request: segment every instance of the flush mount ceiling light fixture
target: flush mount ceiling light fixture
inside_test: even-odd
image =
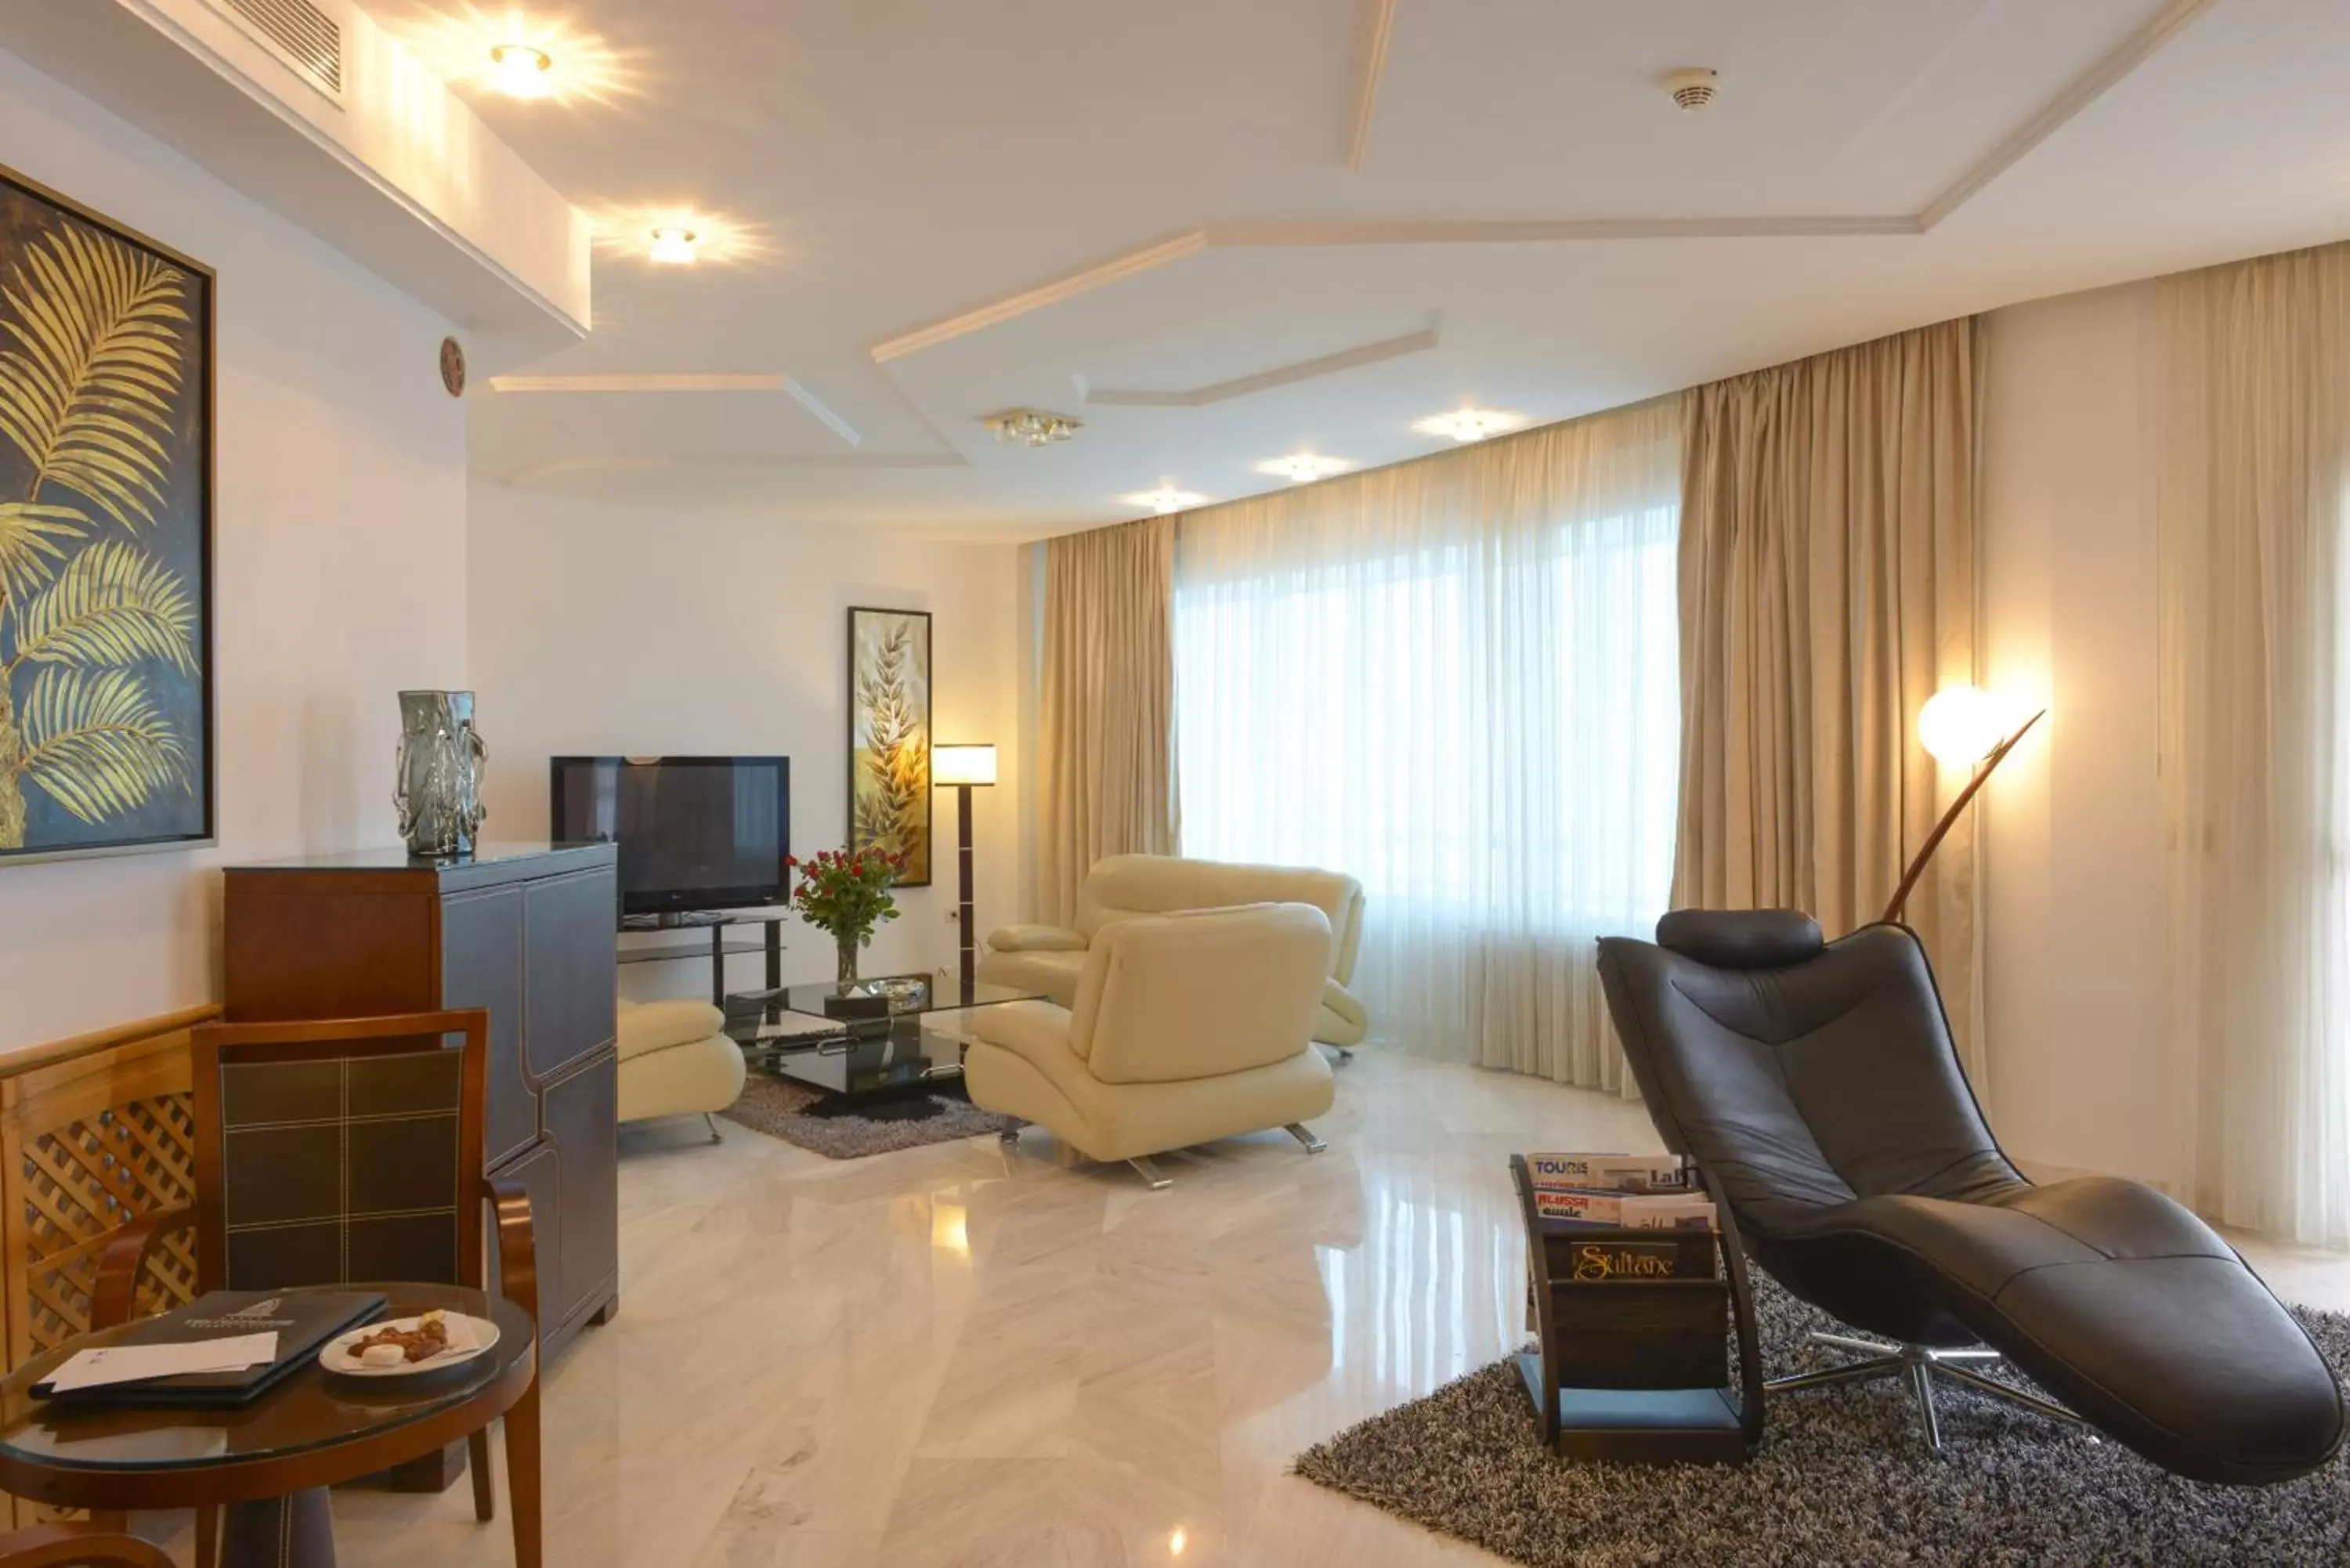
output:
[[[1283,477],[1294,483],[1311,483],[1342,472],[1352,466],[1350,461],[1307,452],[1302,452],[1262,462],[1255,465],[1257,472]]]
[[[1034,449],[1069,440],[1084,422],[1069,417],[1035,410],[1015,409],[987,417],[983,421],[1002,442],[1022,441]]]
[[[761,228],[731,215],[688,201],[603,208],[591,213],[598,258],[652,263],[665,267],[754,265],[774,260],[779,254]]]
[[[1123,504],[1149,508],[1159,515],[1170,514],[1203,504],[1210,499],[1202,494],[1178,488],[1171,479],[1162,479],[1160,485],[1153,490],[1125,494],[1118,498]]]
[[[639,62],[624,57],[605,38],[557,16],[528,14],[519,7],[499,5],[487,8],[473,0],[442,0],[429,12],[422,6],[403,6],[387,26],[432,73],[449,82],[521,99],[568,103],[611,103],[639,95],[643,76]]]
[[[490,82],[501,91],[516,99],[534,99],[549,96],[553,89],[551,57],[544,50],[516,41],[494,45],[490,50]]]
[[[1425,435],[1445,437],[1464,444],[1523,428],[1529,422],[1525,416],[1503,410],[1466,407],[1415,421],[1411,429]]]

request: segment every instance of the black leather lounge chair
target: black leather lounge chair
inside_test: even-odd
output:
[[[1696,1161],[1754,1258],[1794,1293],[1889,1345],[1841,1334],[1817,1338],[1864,1359],[1772,1382],[1774,1392],[1892,1376],[1903,1378],[1917,1402],[1928,1443],[1939,1449],[1933,1384],[1948,1378],[2067,1420],[2080,1418],[2174,1472],[2206,1481],[2260,1484],[2302,1476],[2333,1458],[2345,1431],[2342,1391],[2308,1337],[2235,1252],[2189,1210],[2137,1183],[2095,1177],[2035,1186],[2015,1169],[1994,1140],[1959,1064],[1926,955],[1907,928],[1877,924],[1832,943],[1801,913],[1677,911],[1659,921],[1656,943],[1604,939],[1598,961],[1611,1012],[1651,1116],[1669,1146]],[[2062,1409],[1985,1378],[1968,1363],[2004,1356],[2071,1407]]]

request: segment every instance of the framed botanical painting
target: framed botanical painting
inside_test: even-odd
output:
[[[928,612],[853,607],[848,610],[848,845],[852,850],[878,848],[904,856],[908,863],[898,885],[921,888],[931,883],[931,618]]]
[[[216,821],[212,635],[213,275],[210,269],[0,169],[0,862],[189,846],[213,842]]]

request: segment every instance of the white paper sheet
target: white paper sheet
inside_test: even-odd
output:
[[[277,1334],[270,1332],[171,1345],[125,1345],[83,1351],[66,1360],[47,1380],[53,1393],[177,1375],[240,1370],[276,1359]]]

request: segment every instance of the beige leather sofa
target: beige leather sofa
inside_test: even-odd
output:
[[[747,1078],[742,1049],[724,1033],[722,1011],[707,1002],[675,1000],[639,1003],[620,1002],[618,1021],[618,1116],[622,1123],[676,1116],[702,1115],[713,1143],[721,1140],[714,1114],[732,1106],[740,1095]]]
[[[964,1081],[973,1105],[1045,1127],[1072,1149],[1096,1160],[1129,1160],[1156,1188],[1168,1185],[1148,1157],[1226,1137],[1284,1125],[1312,1152],[1323,1147],[1301,1124],[1330,1108],[1334,1092],[1331,1070],[1311,1040],[1328,969],[1331,927],[1321,910],[1308,904],[1275,904],[1121,919],[1104,925],[1082,957],[1073,1009],[1047,1002],[1021,1002],[972,1012]]]
[[[1360,883],[1347,875],[1314,869],[1243,865],[1148,855],[1123,855],[1097,861],[1081,886],[1075,929],[1028,924],[1001,928],[987,936],[988,951],[975,971],[981,981],[1040,989],[1062,1007],[1073,1007],[1087,947],[1102,929],[1136,916],[1276,902],[1304,903],[1321,909],[1334,937],[1312,1038],[1341,1048],[1361,1043],[1367,1031],[1367,1014],[1349,988],[1361,940],[1364,897]]]

